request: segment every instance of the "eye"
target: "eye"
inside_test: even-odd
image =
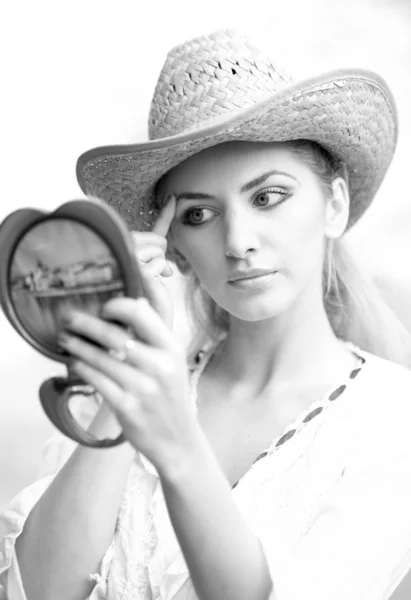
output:
[[[280,203],[286,199],[287,195],[286,191],[281,188],[271,188],[269,189],[261,190],[253,198],[254,202],[258,207],[263,208],[271,207],[276,205]]]
[[[183,224],[191,226],[198,226],[203,224],[211,220],[216,213],[212,210],[208,208],[202,207],[193,207],[184,212],[181,216],[180,219]]]

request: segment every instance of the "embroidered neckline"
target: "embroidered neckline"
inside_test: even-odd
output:
[[[356,358],[356,364],[344,381],[337,387],[327,391],[322,398],[311,403],[309,407],[300,413],[292,424],[288,425],[280,435],[274,438],[268,448],[258,455],[251,465],[250,468],[258,461],[268,455],[273,453],[286,442],[297,434],[310,422],[318,415],[325,412],[329,406],[343,394],[352,381],[357,377],[366,361],[359,348],[350,342],[341,340]],[[197,407],[197,388],[199,380],[204,370],[224,339],[224,336],[216,342],[207,344],[195,357],[194,364],[191,370],[191,400]],[[233,490],[241,479],[232,486]]]

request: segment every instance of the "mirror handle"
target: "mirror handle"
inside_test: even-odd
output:
[[[79,394],[79,386],[84,388],[86,384],[83,381],[60,377],[53,377],[43,382],[39,390],[40,400],[45,413],[55,426],[65,435],[74,441],[84,446],[95,448],[106,448],[116,446],[126,441],[122,432],[116,439],[101,439],[79,425],[70,412],[69,405],[70,398],[74,395]]]

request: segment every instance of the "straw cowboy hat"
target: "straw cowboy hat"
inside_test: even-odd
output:
[[[169,52],[155,88],[149,115],[149,141],[142,143],[94,148],[81,155],[77,164],[77,177],[82,190],[105,201],[117,210],[132,230],[149,231],[156,219],[157,212],[153,202],[156,182],[168,171],[192,155],[217,144],[234,140],[268,142],[307,139],[317,142],[346,163],[350,180],[351,202],[348,228],[354,224],[370,204],[386,173],[394,152],[397,136],[397,114],[392,94],[383,79],[375,73],[358,69],[335,70],[296,82],[253,45],[245,35],[235,31],[219,31],[184,42]]]

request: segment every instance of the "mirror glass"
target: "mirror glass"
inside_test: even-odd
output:
[[[119,264],[108,246],[92,229],[74,220],[67,218],[51,218],[34,225],[22,237],[12,256],[9,274],[9,281],[14,311],[23,326],[31,336],[44,346],[54,351],[62,353],[55,339],[61,327],[61,320],[68,308],[81,310],[97,316],[103,304],[111,298],[124,295],[124,283],[122,279]]]

